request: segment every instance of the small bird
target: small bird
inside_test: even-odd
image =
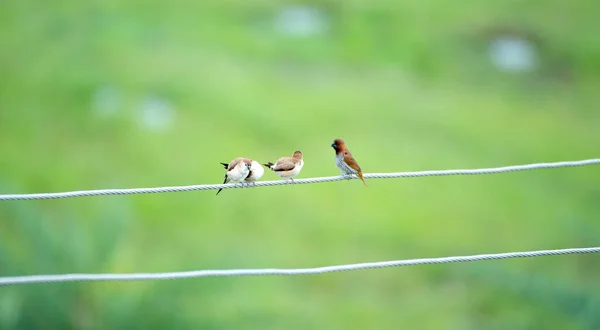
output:
[[[334,149],[336,153],[336,157],[335,159],[336,165],[344,174],[349,175],[355,174],[361,179],[366,186],[368,186],[363,176],[362,170],[350,152],[347,148],[343,140],[339,139],[335,139],[331,145]]]
[[[259,180],[264,174],[264,168],[257,161],[253,160],[252,159],[251,164],[250,171],[248,175],[245,180],[246,182],[250,183],[250,181],[253,185],[257,185],[256,184],[255,182]]]
[[[299,174],[304,164],[303,160],[303,156],[301,151],[298,150],[294,152],[293,157],[283,157],[277,160],[278,161],[274,164],[270,162],[263,165],[269,168],[275,172],[279,177],[284,178],[285,181],[291,180],[292,183],[295,183],[293,178]]]
[[[224,180],[223,185],[229,182],[240,183],[242,182],[249,176],[252,164],[252,160],[248,158],[240,157],[234,159],[229,163],[220,163],[225,167],[227,171]],[[217,195],[218,195],[222,188],[218,190]]]

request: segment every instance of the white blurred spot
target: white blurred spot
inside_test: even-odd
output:
[[[98,116],[105,117],[115,116],[122,105],[122,98],[120,92],[115,86],[107,85],[99,88],[95,91],[92,97],[92,109]]]
[[[151,96],[144,99],[140,107],[140,122],[146,129],[154,131],[162,131],[171,127],[175,119],[175,111],[170,102],[164,99],[155,96]]]
[[[536,50],[533,44],[527,40],[516,36],[499,36],[490,43],[489,51],[492,62],[501,70],[511,72],[523,72],[530,71],[535,67],[537,60],[537,55]]]
[[[287,5],[280,10],[275,19],[275,26],[277,30],[285,35],[301,37],[313,35],[325,32],[328,27],[327,19],[325,13],[318,8],[304,5]]]

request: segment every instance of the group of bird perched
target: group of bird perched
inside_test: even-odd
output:
[[[236,183],[240,183],[255,184],[264,174],[264,170],[258,162],[250,158],[242,157],[238,157],[227,163],[221,163],[226,169],[224,184],[231,182]],[[270,169],[287,182],[288,180],[295,184],[293,178],[299,174],[304,165],[303,156],[302,151],[296,150],[292,157],[281,157],[275,163],[269,162],[262,165]],[[335,139],[331,145],[336,152],[335,163],[338,168],[346,175],[357,175],[367,187],[367,185],[360,167],[346,146],[343,140],[339,139]],[[222,189],[222,188],[217,191],[217,196]]]

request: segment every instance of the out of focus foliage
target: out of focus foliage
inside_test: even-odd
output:
[[[600,114],[600,39],[597,35],[600,8],[595,0],[518,2],[462,1],[311,1],[296,3],[273,1],[110,1],[100,2],[7,0],[0,4],[0,193],[44,192],[107,188],[220,183],[224,172],[220,163],[242,155],[266,162],[302,149],[306,164],[299,177],[337,175],[330,143],[335,138],[344,138],[365,172],[380,172],[483,167],[598,157]],[[0,202],[0,276],[82,272],[150,272],[207,269],[316,266],[382,260],[571,247],[597,246],[600,233],[600,171],[594,167],[483,176],[369,181],[368,189],[358,181],[263,188],[169,194],[81,198],[68,200]],[[222,278],[173,281],[29,285],[0,288],[0,329],[314,329],[599,329],[600,257],[595,255],[569,256],[366,271],[306,277]],[[264,180],[278,179],[268,171]]]

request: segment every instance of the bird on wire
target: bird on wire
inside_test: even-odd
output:
[[[331,145],[336,152],[335,163],[337,167],[341,170],[343,174],[348,175],[357,175],[363,182],[366,187],[368,186],[363,176],[362,170],[346,146],[345,142],[341,139],[335,139]]]
[[[250,175],[254,175],[254,181],[258,180],[264,171],[264,169],[260,168],[261,174],[255,173],[251,173],[252,166],[253,160],[249,158],[239,157],[234,159],[228,163],[220,163],[225,167],[226,171],[223,184],[230,182],[237,183],[241,183],[245,181]],[[217,195],[218,195],[223,188],[221,188],[217,191]]]
[[[295,183],[293,178],[299,174],[303,166],[304,166],[303,155],[301,151],[298,150],[294,152],[293,157],[283,157],[278,159],[275,163],[269,162],[263,165],[268,168],[274,171],[277,176],[283,178],[287,183],[289,179],[293,183]]]

